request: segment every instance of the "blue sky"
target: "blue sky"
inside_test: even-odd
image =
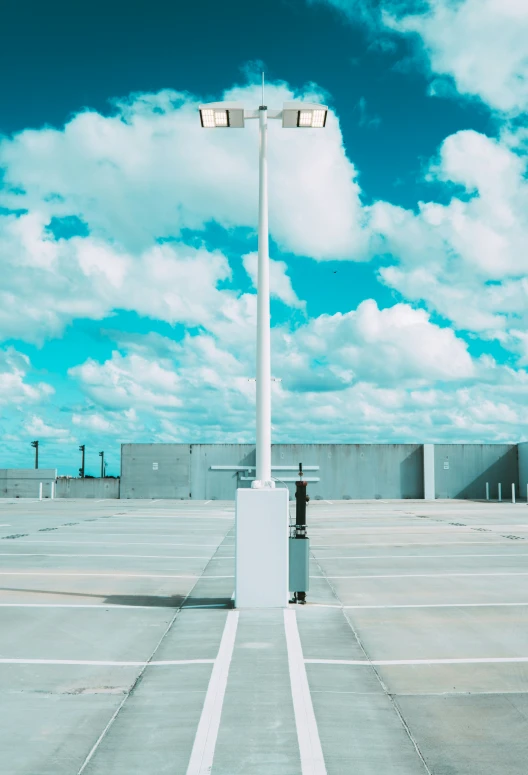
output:
[[[254,437],[254,254],[256,250],[256,134],[251,123],[243,132],[202,132],[195,111],[200,101],[234,97],[256,107],[260,68],[266,70],[268,104],[278,107],[291,96],[328,102],[331,112],[325,132],[288,133],[275,126],[270,130],[270,214],[272,273],[273,371],[283,381],[274,385],[274,441],[515,441],[526,437],[528,242],[527,146],[528,10],[523,0],[441,0],[358,2],[350,0],[271,0],[261,11],[246,2],[198,0],[191,4],[148,1],[74,4],[52,0],[4,7],[0,29],[0,66],[11,75],[0,85],[0,252],[4,281],[0,288],[0,466],[32,465],[31,439],[41,441],[41,463],[75,475],[79,464],[78,444],[86,443],[88,472],[99,472],[98,450],[105,449],[109,473],[119,474],[119,444],[124,441],[251,441]]]

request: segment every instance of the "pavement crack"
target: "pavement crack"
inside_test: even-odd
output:
[[[100,745],[109,732],[128,699],[132,696],[135,690],[140,684],[144,674],[169,633],[181,612],[187,600],[191,595],[199,581],[203,578],[206,571],[210,564],[215,558],[219,550],[229,536],[234,528],[230,527],[208,561],[201,574],[197,579],[181,603],[152,652],[136,677],[132,685],[115,711],[94,744],[77,773],[77,775],[81,775],[86,769],[96,753]]]
[[[353,634],[357,644],[369,665],[391,705],[423,765],[425,772],[429,775],[433,775],[421,751],[417,741],[414,737],[404,717],[395,697],[389,690],[376,667],[372,662],[360,637],[340,599],[335,588],[327,576],[317,559],[312,552],[312,557],[322,576],[329,586],[335,599],[338,602],[344,617]]]

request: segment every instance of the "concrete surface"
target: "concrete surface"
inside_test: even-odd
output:
[[[0,770],[11,775],[196,775],[207,771],[221,775],[526,775],[528,756],[528,513],[526,504],[410,501],[310,502],[308,514],[312,551],[311,584],[307,606],[290,606],[300,643],[296,651],[281,610],[232,612],[234,581],[233,502],[38,500],[0,501]],[[234,640],[225,647],[229,616],[237,616]],[[197,750],[204,767],[189,770]]]

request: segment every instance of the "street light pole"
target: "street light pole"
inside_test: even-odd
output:
[[[259,185],[256,379],[256,477],[250,488],[237,487],[235,506],[235,606],[241,608],[270,608],[283,607],[288,604],[289,576],[288,534],[289,520],[289,495],[287,487],[276,487],[271,475],[271,409],[270,284],[268,206],[267,155],[268,119],[280,119],[284,129],[321,129],[325,127],[328,110],[325,105],[300,102],[286,102],[280,110],[266,108],[263,93],[260,108],[246,110],[243,104],[235,102],[208,103],[199,107],[201,127],[205,129],[242,129],[248,119],[259,119]]]
[[[31,442],[31,446],[34,447],[35,451],[35,469],[38,469],[39,465],[39,442],[40,441],[36,440]]]
[[[259,209],[258,232],[258,273],[257,296],[257,352],[256,375],[256,479],[252,484],[252,488],[266,488],[275,487],[271,475],[271,357],[270,332],[269,246],[268,203],[267,148],[267,107],[262,105],[259,109]]]

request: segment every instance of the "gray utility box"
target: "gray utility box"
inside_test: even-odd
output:
[[[307,592],[309,589],[309,556],[310,542],[308,538],[293,538],[289,537],[289,588],[290,592]]]

